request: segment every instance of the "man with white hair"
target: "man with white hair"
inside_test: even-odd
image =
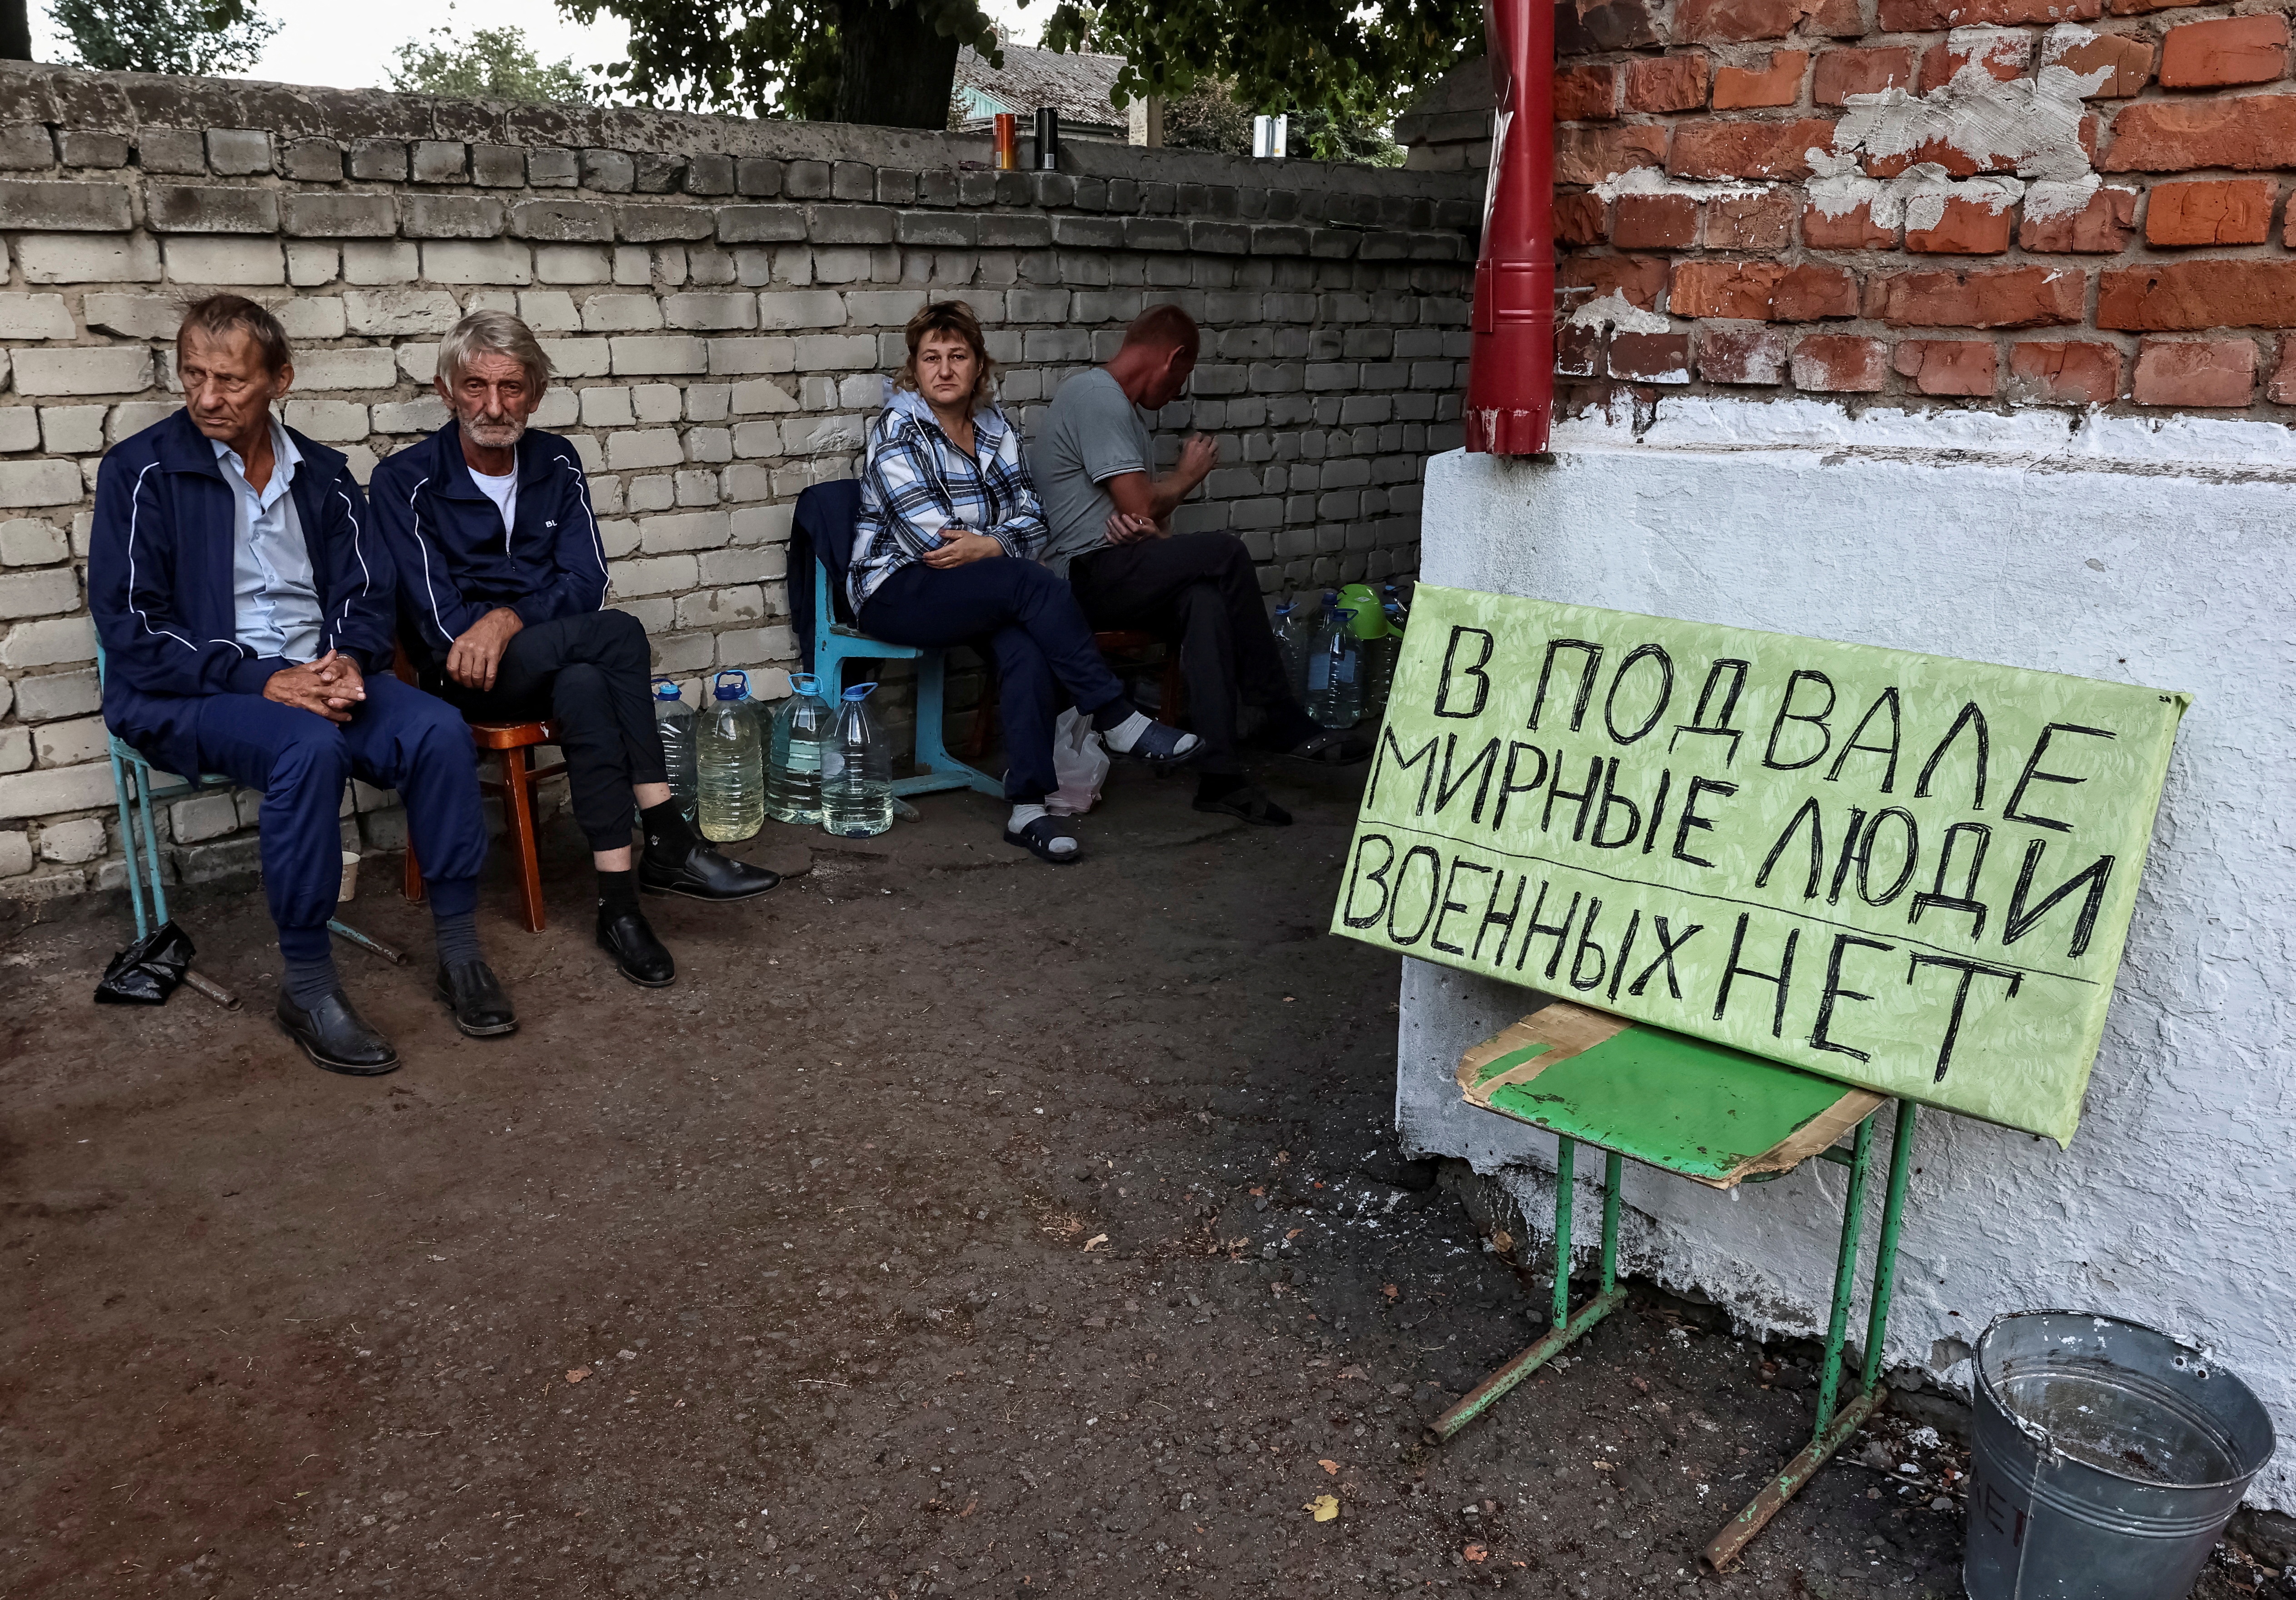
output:
[[[573,812],[591,845],[598,878],[598,940],[630,981],[656,988],[673,982],[676,966],[639,910],[638,888],[709,900],[742,900],[774,887],[777,874],[724,856],[695,834],[672,797],[650,698],[650,649],[641,623],[625,612],[601,609],[608,584],[604,555],[578,456],[568,440],[528,427],[550,380],[549,360],[526,323],[506,312],[481,310],[465,314],[439,346],[434,384],[454,419],[428,439],[393,454],[375,469],[370,492],[376,521],[393,548],[399,580],[400,640],[419,665],[423,684],[476,720],[551,720],[564,752]],[[646,845],[633,871],[632,825],[642,820]]]

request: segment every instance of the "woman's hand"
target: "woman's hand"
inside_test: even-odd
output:
[[[942,545],[922,557],[923,563],[935,568],[948,569],[975,561],[1002,556],[1006,552],[997,540],[984,535],[969,531],[944,533]]]

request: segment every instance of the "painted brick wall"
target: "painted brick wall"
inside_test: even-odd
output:
[[[1557,203],[1564,313],[1557,364],[1582,402],[1626,384],[1982,403],[2296,414],[2296,99],[2286,7],[2134,0],[1566,0],[1558,9]],[[1487,91],[1464,78],[1399,131],[1427,170],[1472,168],[1487,159]]]
[[[611,562],[611,601],[646,622],[660,671],[692,683],[717,667],[745,666],[776,695],[793,660],[783,560],[793,497],[810,483],[849,475],[907,318],[931,293],[968,298],[988,323],[1006,401],[1028,428],[1062,377],[1113,352],[1122,325],[1152,300],[1185,304],[1208,331],[1193,395],[1160,419],[1168,453],[1186,428],[1215,436],[1222,462],[1179,524],[1241,534],[1271,591],[1403,574],[1415,567],[1423,460],[1458,443],[1475,189],[1472,179],[1075,144],[1060,173],[994,173],[985,139],[863,128],[465,102],[234,82],[84,74],[10,64],[0,69],[0,231],[10,275],[0,297],[0,893],[46,896],[118,880],[119,853],[83,594],[92,488],[105,448],[174,410],[172,333],[184,300],[213,285],[241,289],[277,308],[299,350],[288,421],[348,452],[358,471],[445,420],[430,389],[437,338],[470,307],[512,308],[537,328],[562,376],[536,421],[573,437],[589,468]],[[217,792],[166,809],[169,871],[192,880],[252,865],[255,797]],[[404,837],[393,796],[361,791],[345,825],[347,848],[394,848]]]

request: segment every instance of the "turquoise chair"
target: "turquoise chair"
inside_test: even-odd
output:
[[[1001,799],[1004,782],[958,759],[947,749],[944,738],[945,652],[939,649],[903,646],[877,640],[841,620],[832,583],[830,541],[842,535],[844,550],[850,547],[854,515],[858,510],[858,486],[848,480],[810,487],[800,494],[797,516],[811,525],[814,642],[811,671],[822,681],[824,697],[835,706],[843,691],[842,665],[849,660],[911,660],[916,662],[915,775],[894,780],[895,795],[905,796],[968,788]]]
[[[152,800],[168,801],[202,792],[236,788],[234,780],[222,774],[203,774],[189,779],[169,776],[173,781],[160,783],[150,760],[106,728],[106,738],[120,827],[127,876],[138,938],[169,918],[156,829],[152,814]],[[395,963],[405,965],[406,956],[336,919],[329,920],[330,931]],[[100,687],[106,669],[105,652],[98,642],[96,659]],[[140,860],[137,822],[140,818],[142,854]],[[152,906],[147,914],[146,895]]]

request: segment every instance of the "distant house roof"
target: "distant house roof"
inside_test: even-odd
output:
[[[1128,114],[1112,105],[1111,94],[1126,57],[1051,51],[1006,43],[1003,46],[1003,68],[996,68],[969,46],[960,51],[955,68],[955,90],[964,107],[964,125],[967,129],[985,125],[997,112],[1011,112],[1025,117],[1042,106],[1056,109],[1064,122],[1121,132],[1128,128]]]

